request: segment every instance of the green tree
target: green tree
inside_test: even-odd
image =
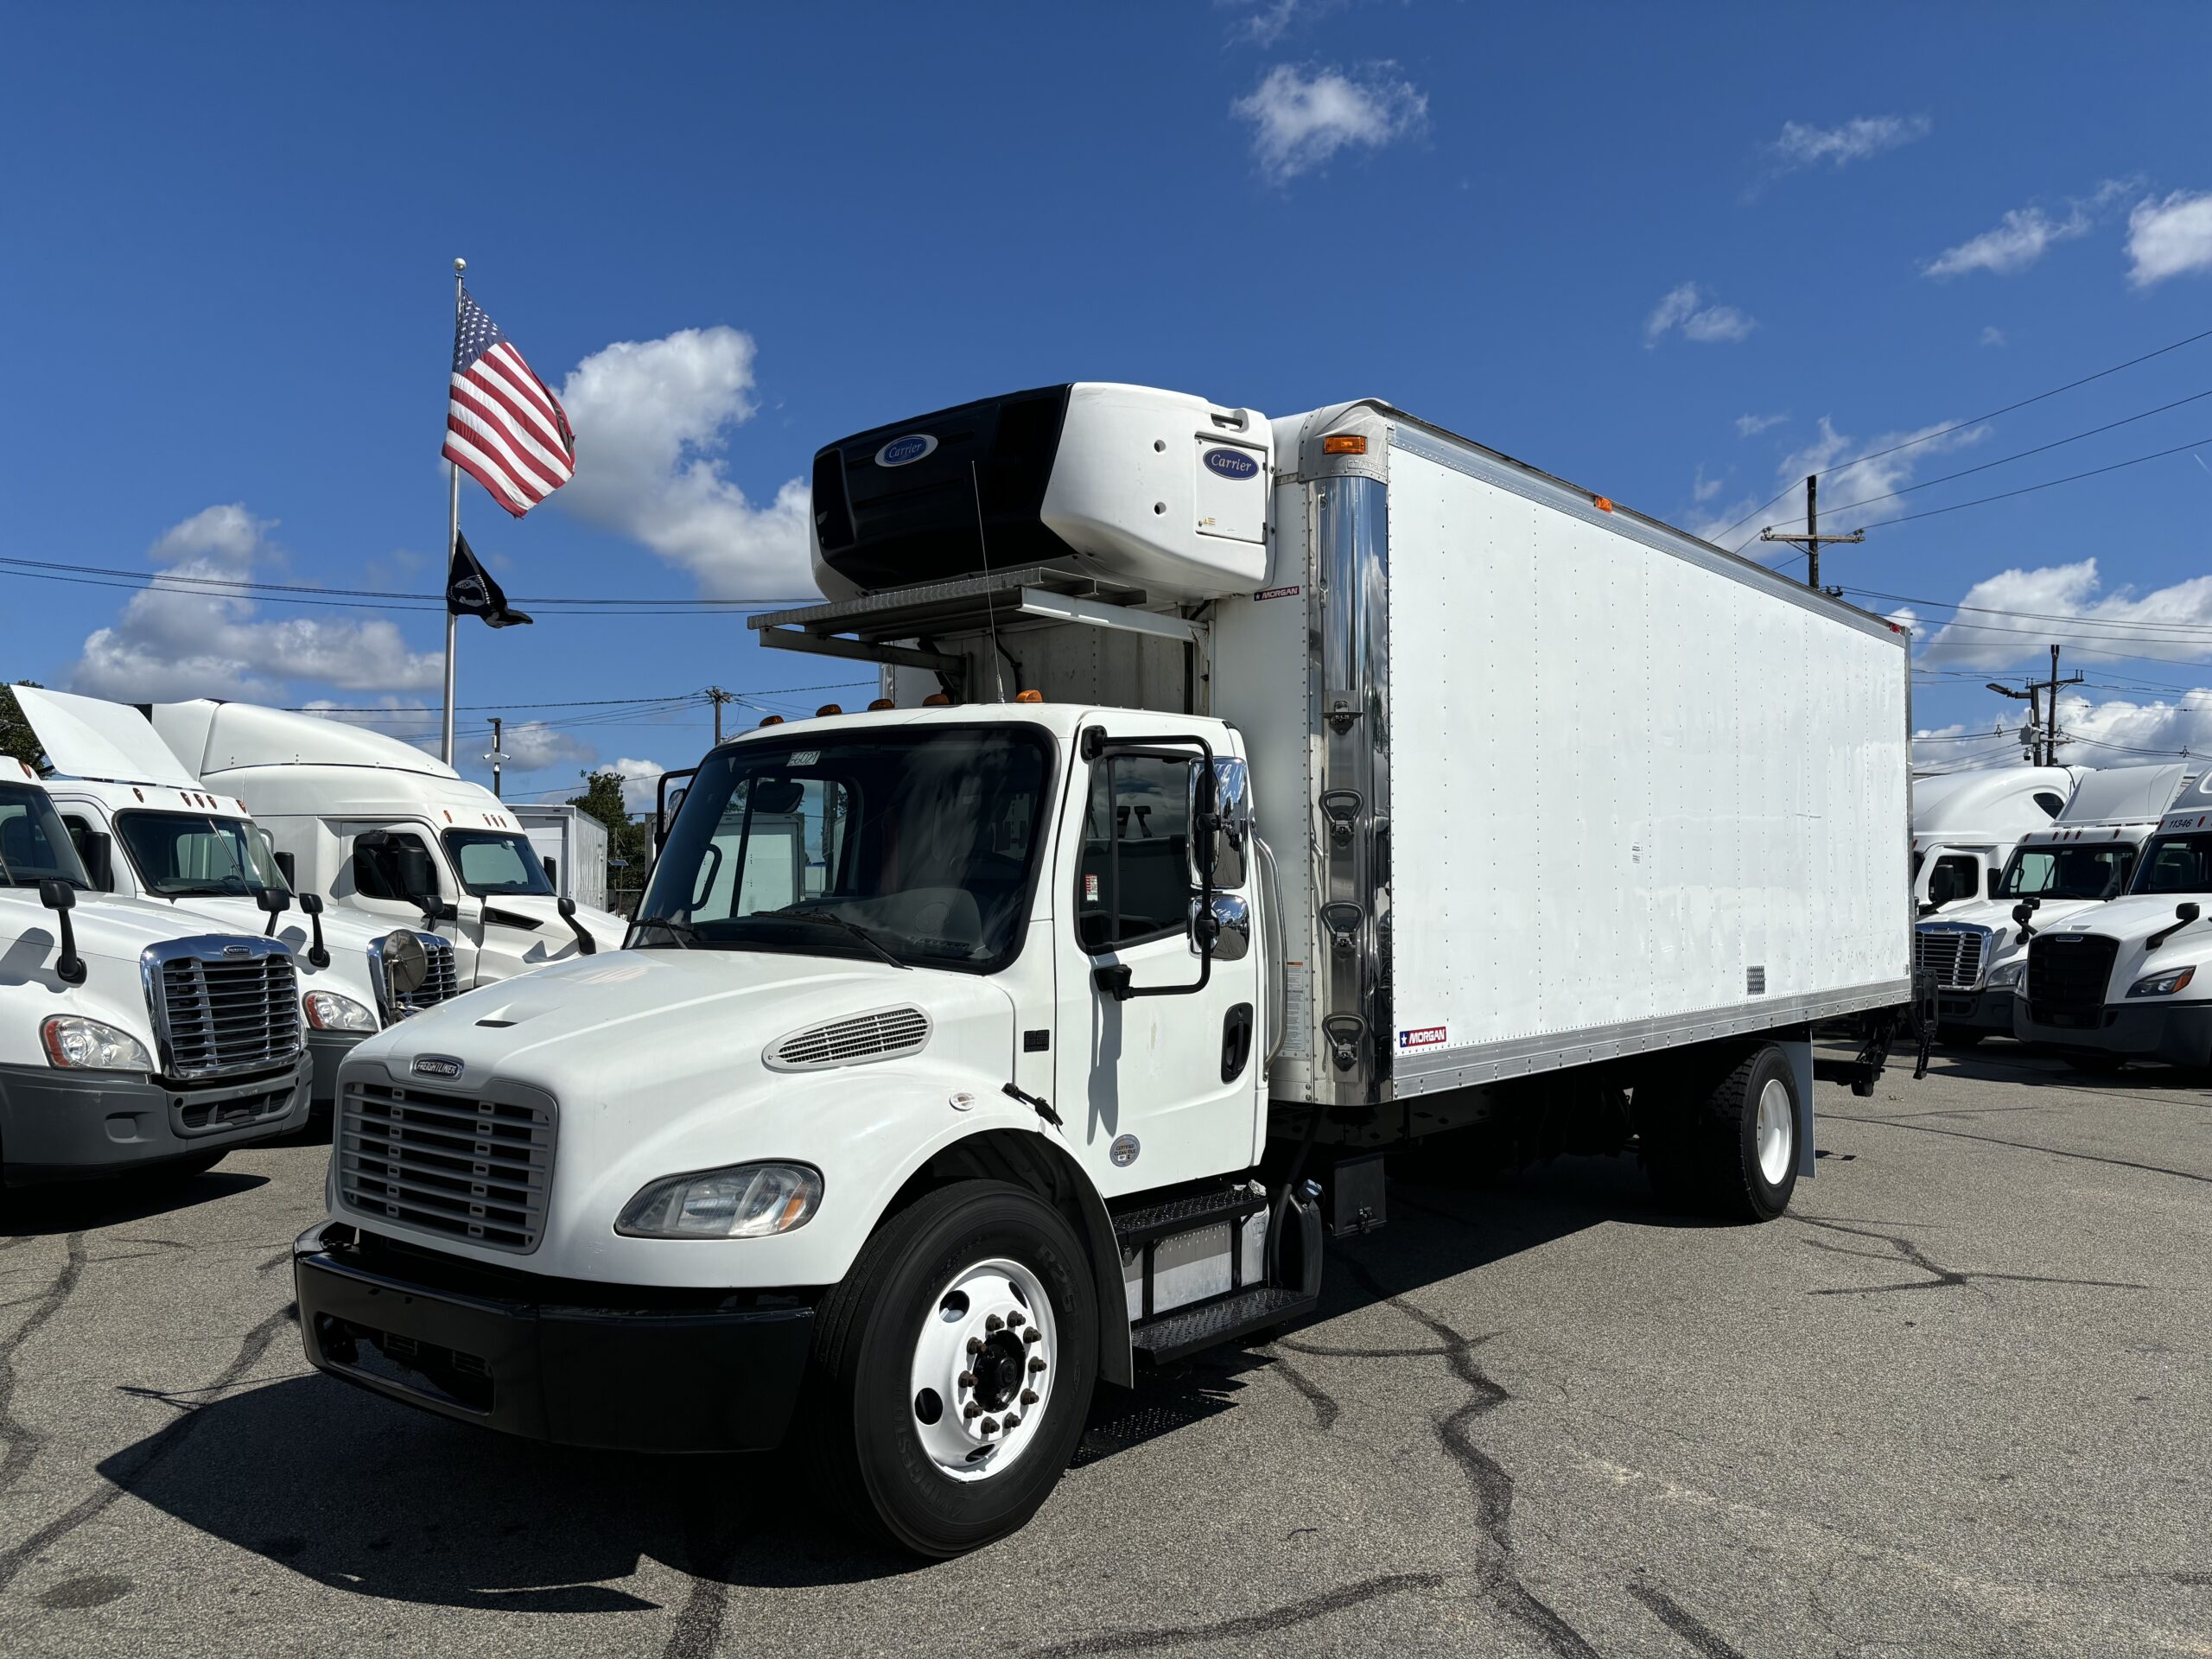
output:
[[[42,748],[11,692],[0,686],[0,753],[20,760],[37,768],[43,760]],[[38,687],[39,682],[25,679],[14,683]]]
[[[623,791],[626,778],[610,768],[580,773],[586,780],[586,791],[568,802],[603,823],[608,830],[608,886],[611,902],[617,891],[633,892],[642,887],[652,857],[652,844],[648,824],[632,819],[626,809]]]

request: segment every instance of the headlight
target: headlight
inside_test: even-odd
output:
[[[2012,986],[2020,979],[2025,965],[2024,957],[2016,959],[1999,964],[1990,972],[1987,982],[1988,987],[1993,989]]]
[[[811,1166],[789,1163],[753,1163],[667,1178],[647,1185],[625,1207],[616,1224],[616,1231],[627,1236],[671,1238],[744,1238],[786,1233],[804,1224],[817,1208],[823,1194],[823,1178]]]
[[[378,1020],[372,1010],[357,1001],[333,992],[316,990],[307,993],[302,999],[305,1015],[309,1025],[318,1030],[371,1033],[379,1029]]]
[[[149,1072],[154,1068],[146,1047],[125,1032],[82,1017],[63,1015],[48,1017],[40,1027],[43,1046],[51,1064],[59,1068]]]
[[[2127,992],[2129,998],[2171,995],[2188,986],[2193,979],[2194,969],[2193,966],[2139,979]]]

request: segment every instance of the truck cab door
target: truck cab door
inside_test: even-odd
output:
[[[1193,943],[1192,923],[1198,896],[1192,851],[1193,788],[1202,760],[1194,747],[1169,745],[1132,750],[1113,748],[1084,761],[1068,794],[1055,875],[1068,899],[1056,906],[1057,1098],[1067,1141],[1108,1197],[1249,1168],[1263,1102],[1259,950],[1253,948],[1251,874],[1242,854],[1223,861],[1214,913],[1222,925],[1210,969]],[[1124,1000],[1101,982],[1102,971],[1141,994]],[[1234,770],[1242,798],[1243,761],[1225,757],[1218,765]]]
[[[465,988],[476,983],[482,944],[481,906],[454,883],[429,831],[418,824],[347,823],[342,831],[348,850],[334,884],[333,899],[395,926],[435,931],[454,943],[457,980]],[[440,919],[429,928],[427,918],[435,909]]]

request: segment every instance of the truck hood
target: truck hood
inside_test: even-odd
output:
[[[544,950],[535,957],[537,962],[575,950],[575,935],[558,912],[556,899],[549,896],[523,894],[490,897],[477,900],[486,911],[511,912],[537,923]],[[575,920],[591,935],[602,953],[621,949],[629,923],[611,912],[581,905],[576,907]],[[534,968],[536,960],[524,963]]]
[[[332,961],[327,968],[317,969],[308,957],[315,938],[311,920],[297,908],[294,906],[280,914],[274,937],[292,947],[296,958],[296,968],[303,988],[340,990],[372,1009],[378,1004],[368,967],[369,945],[397,931],[423,931],[378,923],[361,913],[327,906],[322,916],[322,938]],[[262,935],[269,918],[251,899],[203,895],[145,902],[174,916],[180,929]],[[205,928],[194,924],[194,917],[205,919]]]
[[[165,904],[81,892],[69,916],[79,954],[136,964],[146,946],[164,941],[201,935],[258,936],[262,929],[225,925],[198,911],[180,912]],[[45,951],[48,968],[59,938],[59,917],[41,905],[35,889],[0,887],[0,948],[11,957],[16,950]]]
[[[2139,946],[2152,934],[2177,925],[2176,906],[2182,902],[2196,902],[2212,917],[2212,895],[2144,894],[2126,896],[2099,905],[2088,906],[2063,920],[2047,924],[2040,915],[2036,921],[2038,932],[2089,932],[2119,939],[2124,947]],[[2202,920],[2179,931],[2171,943],[2176,948],[2193,940],[2212,944],[2212,924]]]

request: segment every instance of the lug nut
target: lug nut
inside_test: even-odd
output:
[[[1033,1373],[1043,1372],[1046,1368],[1046,1361],[1041,1357],[1033,1355],[1028,1363],[1028,1370]]]
[[[995,1333],[1003,1327],[1005,1323],[998,1315],[993,1314],[987,1317],[985,1326],[987,1332]]]
[[[1018,1328],[1023,1324],[1023,1317],[1019,1311],[1009,1312],[1006,1318],[1006,1323],[1009,1328]]]
[[[981,1433],[987,1437],[998,1432],[1000,1426],[995,1419],[985,1417],[978,1427]]]
[[[971,1421],[981,1414],[982,1408],[971,1400],[963,1406],[963,1416]]]
[[[1021,1420],[1018,1414],[1009,1412],[1005,1418],[1003,1427],[1009,1433],[1020,1426]]]
[[[958,1376],[957,1384],[960,1389],[972,1390],[976,1387],[976,1378],[971,1371],[963,1371]]]
[[[1026,1344],[1034,1344],[1042,1340],[1042,1332],[1033,1325],[1021,1332],[1022,1339]]]
[[[984,1345],[981,1338],[971,1337],[966,1341],[965,1351],[971,1355],[981,1353]]]
[[[1033,1389],[1024,1389],[1020,1395],[1020,1403],[1025,1407],[1035,1405],[1040,1396]]]

